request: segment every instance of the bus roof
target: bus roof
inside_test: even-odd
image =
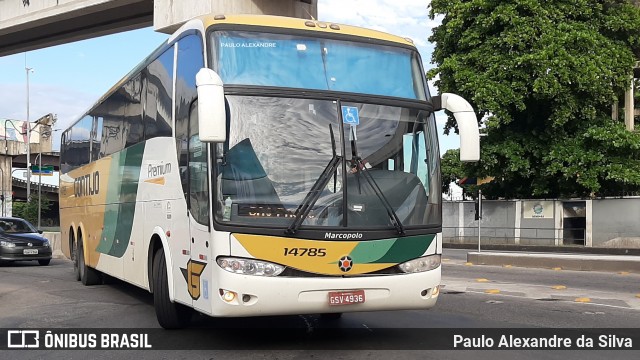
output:
[[[228,24],[267,27],[302,30],[319,32],[320,33],[349,35],[382,40],[398,43],[407,46],[415,47],[413,41],[409,39],[374,30],[353,26],[321,21],[278,16],[262,15],[206,15],[199,18],[203,23],[205,29],[215,25]]]

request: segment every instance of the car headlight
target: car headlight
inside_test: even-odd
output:
[[[43,242],[42,246],[46,247],[50,247],[50,243],[48,239],[44,239],[46,240],[43,240]]]
[[[8,247],[12,248],[16,246],[16,244],[12,242],[4,241],[0,241],[0,246],[4,247]]]
[[[228,257],[222,257],[217,259],[217,264],[223,269],[232,273],[246,275],[265,276],[270,277],[277,276],[283,272],[285,268],[284,266],[264,261],[252,259],[247,259]]]
[[[423,257],[408,261],[404,263],[398,265],[401,270],[406,273],[414,273],[427,271],[432,270],[440,266],[441,262],[441,254],[436,254]]]

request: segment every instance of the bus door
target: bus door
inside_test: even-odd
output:
[[[211,268],[216,260],[212,258],[212,248],[209,221],[209,181],[207,144],[200,141],[198,134],[197,103],[194,103],[190,112],[188,146],[188,199],[191,249],[190,272],[190,294],[193,300],[193,306],[198,310],[205,313],[211,314],[211,297],[216,293],[211,280]]]

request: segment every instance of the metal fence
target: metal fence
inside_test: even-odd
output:
[[[486,227],[482,226],[480,230],[480,239],[483,244],[502,245],[516,244],[527,245],[574,245],[585,246],[586,232],[584,228],[526,228],[522,227],[518,229],[511,227]],[[443,227],[443,243],[477,244],[478,240],[478,227]]]

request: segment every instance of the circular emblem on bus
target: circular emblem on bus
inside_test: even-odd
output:
[[[338,265],[341,271],[346,272],[350,271],[351,270],[353,266],[353,262],[350,256],[344,256],[338,261]]]

